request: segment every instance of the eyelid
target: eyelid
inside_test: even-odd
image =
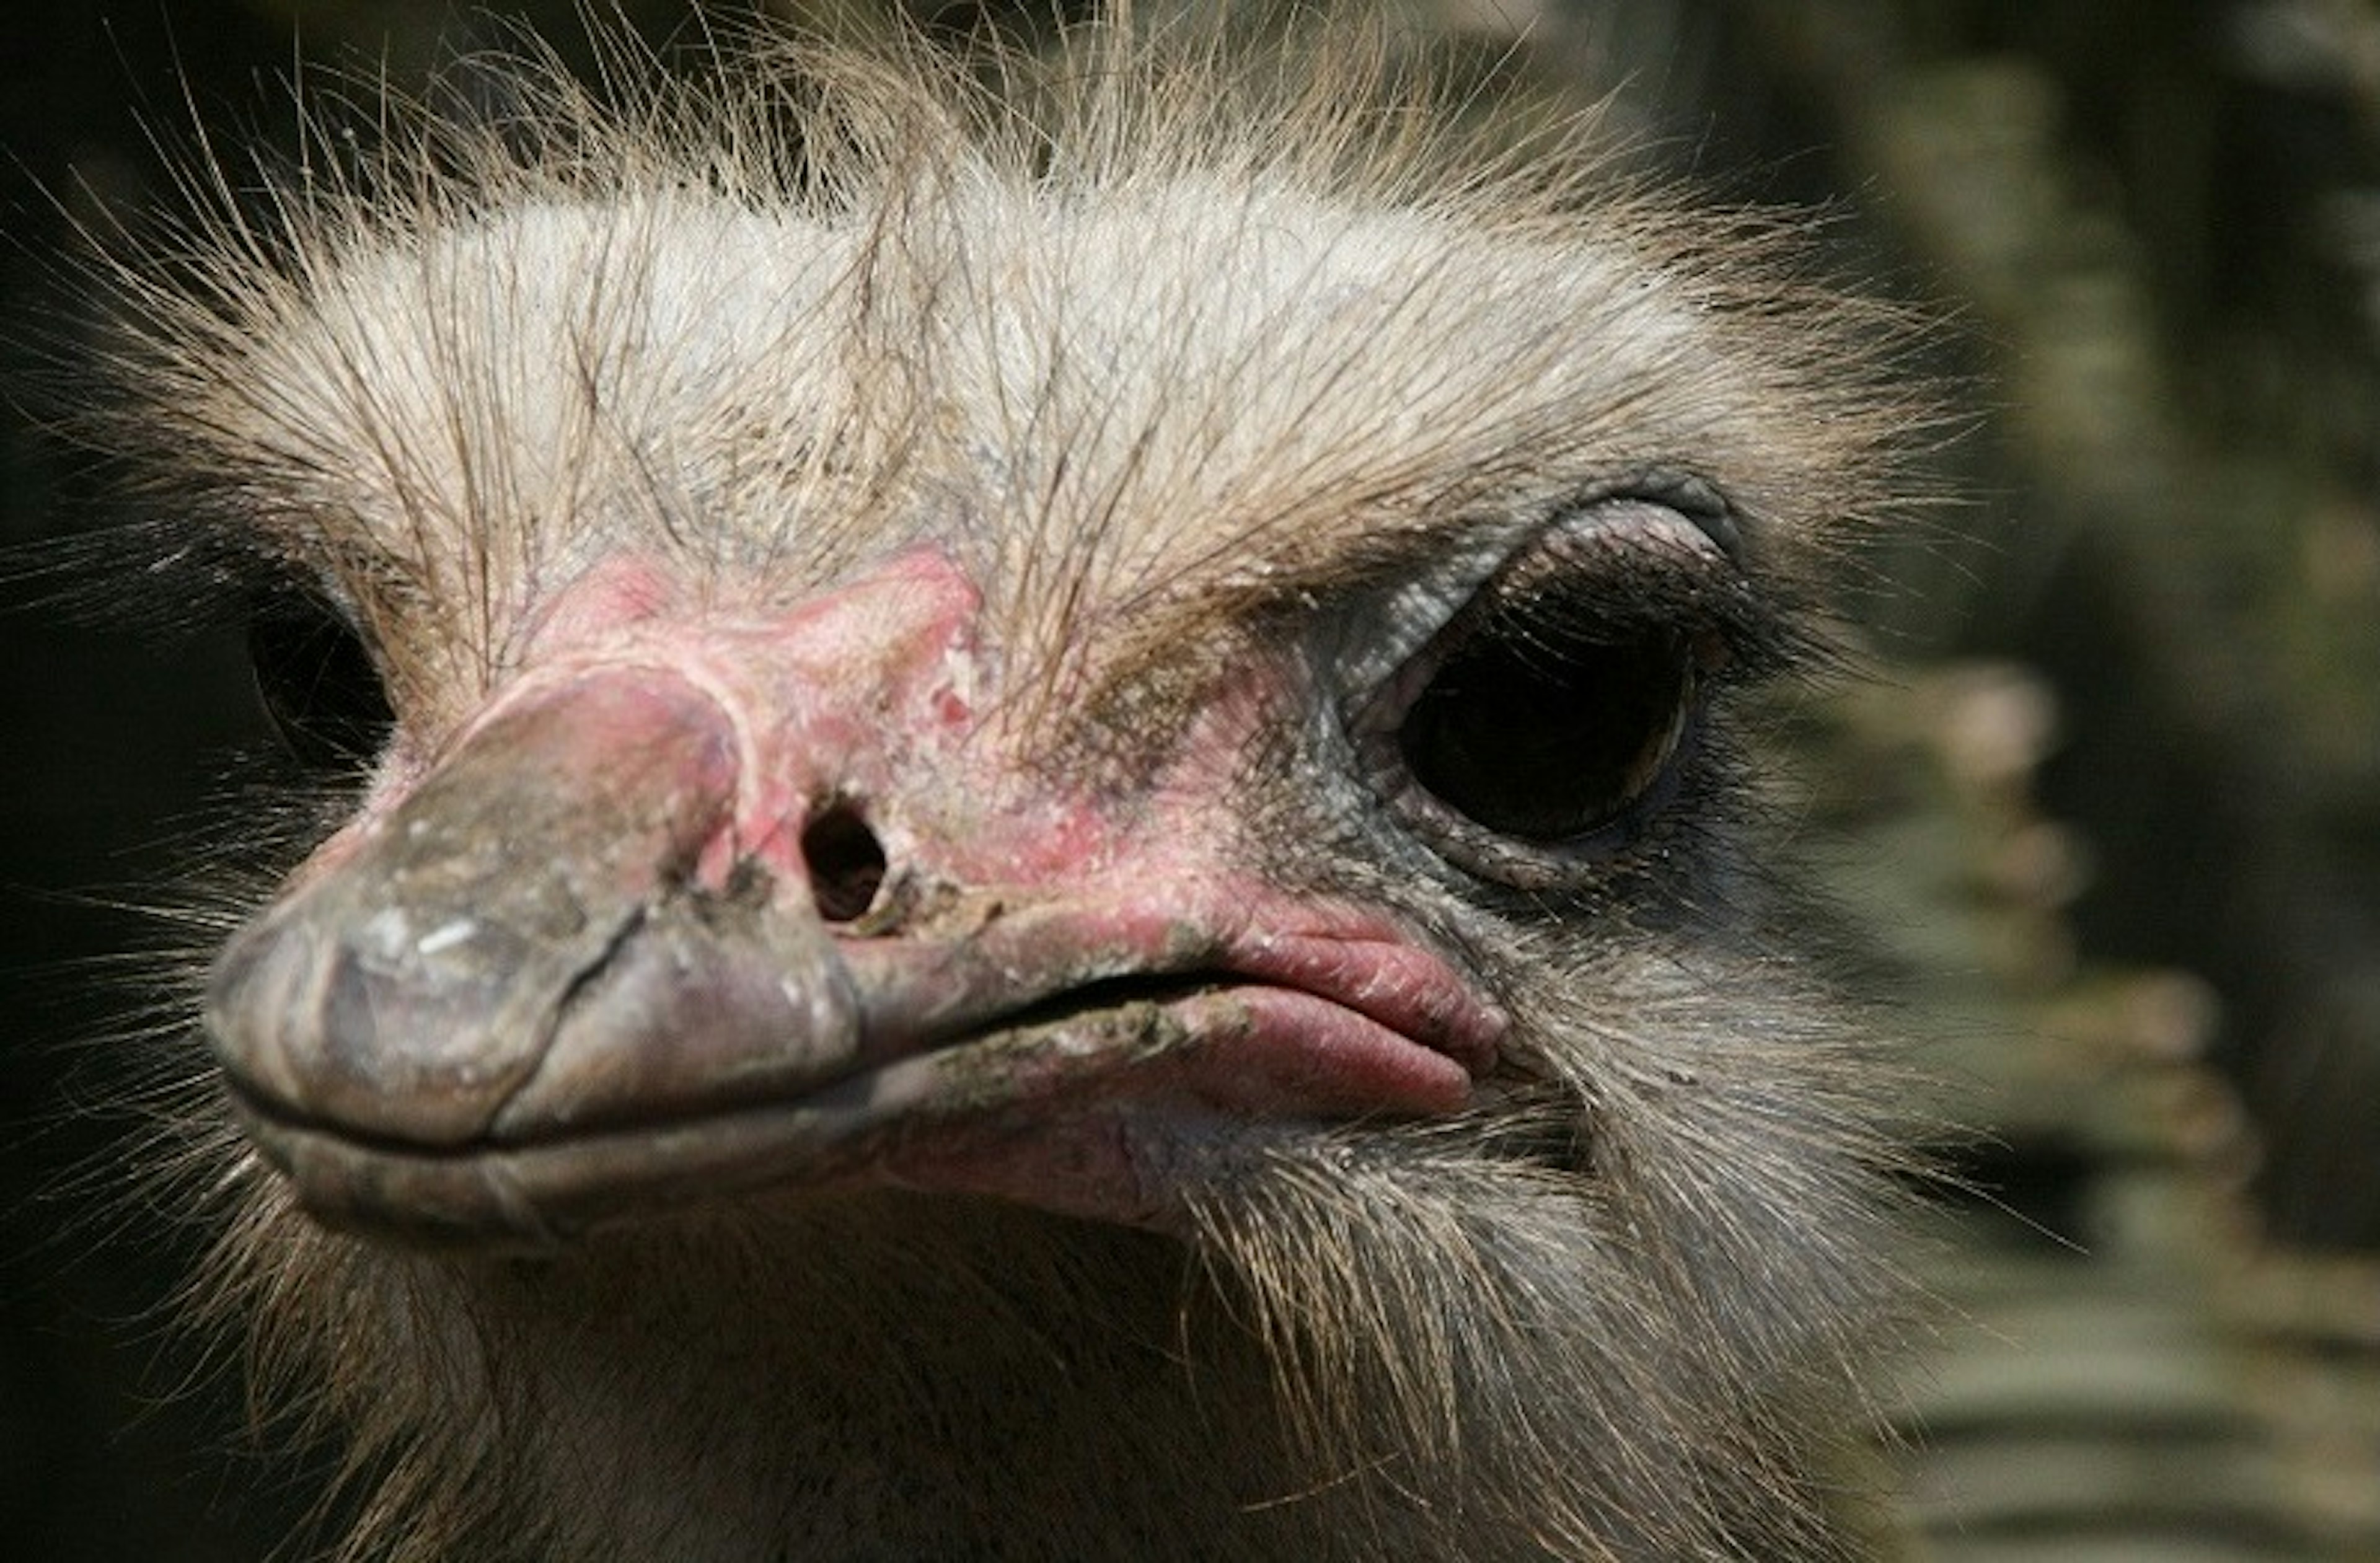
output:
[[[1663,504],[1625,499],[1598,507],[1591,516],[1559,523],[1513,553],[1500,570],[1484,581],[1446,628],[1458,630],[1463,621],[1517,600],[1539,582],[1560,588],[1585,579],[1607,588],[1622,585],[1629,576],[1659,572],[1665,577],[1707,581],[1715,576],[1736,581],[1742,579],[1732,558],[1706,526]],[[1633,617],[1637,601],[1623,591],[1605,589],[1592,606],[1598,617],[1619,621]]]
[[[1692,587],[1697,622],[1678,626],[1693,635],[1717,634],[1722,645],[1755,637],[1765,618],[1729,544],[1739,534],[1722,512],[1696,515],[1633,493],[1565,512],[1485,559],[1467,553],[1457,564],[1403,584],[1377,607],[1369,633],[1350,636],[1331,671],[1349,700],[1358,733],[1392,730],[1448,656],[1500,614],[1512,612],[1540,577],[1547,588],[1568,588],[1586,580],[1607,588],[1577,611],[1611,624],[1624,624],[1638,611],[1647,619],[1680,617],[1669,590],[1632,597],[1621,588],[1631,576],[1643,575],[1648,587]]]

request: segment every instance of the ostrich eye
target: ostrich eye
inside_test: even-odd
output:
[[[1724,665],[1742,625],[1755,617],[1748,583],[1708,526],[1664,504],[1633,498],[1607,501],[1548,527],[1494,572],[1389,683],[1366,726],[1373,772],[1400,817],[1445,855],[1483,875],[1518,885],[1552,885],[1620,840],[1661,802],[1684,759],[1706,682]]]
[[[394,726],[394,715],[384,684],[360,635],[342,612],[310,593],[285,590],[264,597],[251,612],[247,643],[261,699],[281,740],[302,766],[323,771],[352,770],[371,763]]]
[[[1559,625],[1535,633],[1525,626],[1476,634],[1443,661],[1409,710],[1399,733],[1399,750],[1414,780],[1442,802],[1490,831],[1535,842],[1558,842],[1591,834],[1621,818],[1658,782],[1683,733],[1694,682],[1688,637],[1660,629],[1595,638],[1593,627]]]

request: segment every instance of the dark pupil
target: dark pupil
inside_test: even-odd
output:
[[[1550,644],[1517,635],[1482,634],[1450,658],[1408,713],[1400,736],[1403,757],[1413,776],[1434,795],[1493,831],[1534,841],[1559,841],[1589,832],[1622,813],[1650,783],[1665,758],[1675,716],[1687,696],[1689,659],[1682,638],[1660,633],[1615,644],[1575,641]]]
[[[259,606],[249,624],[249,647],[260,696],[280,736],[301,763],[316,769],[341,769],[365,766],[377,755],[395,722],[386,690],[362,640],[337,612],[309,597],[274,598]]]

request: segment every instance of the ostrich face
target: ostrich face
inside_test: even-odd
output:
[[[543,1242],[610,1218],[771,1184],[867,1181],[1002,1194],[1117,1220],[1172,1220],[1182,1181],[1282,1121],[1457,1116],[1498,1076],[1548,1073],[1511,1027],[1496,905],[1522,891],[1561,908],[1680,902],[1678,817],[1711,797],[1718,761],[1699,742],[1712,688],[1786,639],[1753,557],[1768,545],[1732,494],[1775,477],[1686,438],[1711,353],[1614,246],[1494,243],[1446,216],[1355,212],[1260,183],[1088,202],[1046,188],[970,190],[953,176],[905,198],[897,252],[868,219],[722,212],[667,190],[622,210],[529,205],[340,258],[249,365],[285,420],[250,437],[302,454],[312,481],[301,527],[338,528],[340,572],[317,588],[343,622],[304,641],[275,682],[316,688],[334,651],[383,671],[392,732],[363,807],[219,964],[208,1025],[250,1131],[319,1216],[429,1240]]]

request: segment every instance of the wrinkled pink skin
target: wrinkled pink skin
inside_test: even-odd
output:
[[[314,854],[283,902],[233,943],[216,970],[208,1024],[249,1126],[318,1216],[415,1242],[537,1246],[599,1221],[759,1186],[873,1183],[1000,1195],[1069,1213],[1163,1227],[1182,1178],[1252,1121],[1452,1112],[1492,1064],[1505,1021],[1445,959],[1375,911],[1290,895],[1232,862],[1229,788],[1269,697],[1261,672],[1202,712],[1162,773],[1127,789],[1033,765],[1006,736],[995,673],[978,644],[978,591],[945,554],[923,548],[771,617],[691,612],[654,562],[616,557],[554,597],[533,627],[519,672],[426,763],[391,765],[358,818]],[[884,850],[886,880],[865,915],[832,924],[813,906],[804,828],[827,806],[856,812]]]

